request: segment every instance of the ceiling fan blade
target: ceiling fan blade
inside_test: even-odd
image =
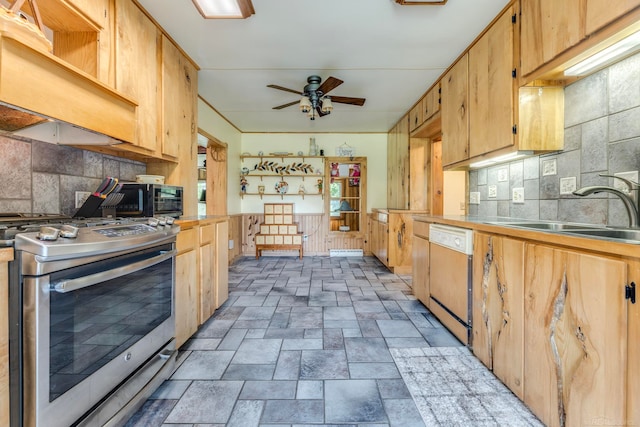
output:
[[[346,104],[356,105],[360,106],[364,105],[366,99],[362,98],[347,97],[337,96],[330,96],[331,101],[334,102]]]
[[[285,108],[299,103],[299,101],[294,101],[281,105],[271,108],[277,110]]]
[[[303,95],[303,93],[297,90],[295,90],[291,89],[276,85],[270,84],[266,86],[272,88],[276,89],[293,93],[300,95]]]
[[[343,83],[343,81],[334,77],[330,76],[322,83],[318,89],[318,91],[320,91],[324,94],[326,94],[337,87]]]

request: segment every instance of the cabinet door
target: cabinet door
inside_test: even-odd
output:
[[[423,303],[428,309],[429,305],[429,242],[426,238],[414,235],[413,240],[413,258],[412,271],[413,275],[412,282],[413,291],[417,299]]]
[[[215,224],[209,224],[199,227],[200,236],[199,257],[199,298],[200,302],[199,319],[199,324],[205,323],[213,313],[215,309],[214,276],[214,264]]]
[[[422,106],[423,100],[421,99],[410,111],[409,118],[410,116],[409,130],[410,132],[414,130],[418,127],[423,123],[423,113]]]
[[[430,89],[425,96],[422,101],[422,117],[424,123],[426,121],[439,111],[440,107],[440,86],[441,85],[437,84]]]
[[[640,5],[640,0],[620,0],[616,1],[604,0],[586,0],[586,18],[585,31],[587,35],[591,34]]]
[[[197,71],[193,65],[177,48],[170,40],[163,36],[162,41],[162,90],[163,100],[162,141],[161,146],[162,154],[174,157],[178,156],[180,144],[191,145],[195,137],[196,127],[197,79]]]
[[[521,0],[521,58],[522,74],[527,75],[569,48],[577,44],[583,37],[584,32],[581,28],[581,0]]]
[[[467,159],[469,154],[468,147],[469,136],[468,107],[468,56],[466,53],[445,75],[441,81],[442,99],[441,111],[442,129],[442,159],[443,165],[449,165]]]
[[[524,396],[523,367],[523,348],[524,242],[512,239],[475,232],[474,237],[473,273],[473,353],[522,400]]]
[[[546,426],[579,426],[592,425],[599,420],[623,425],[625,418],[625,403],[627,314],[623,288],[626,281],[626,265],[622,261],[577,252],[560,250],[540,245],[526,244],[525,254],[528,262],[525,271],[525,361],[525,402]]]
[[[177,237],[176,248],[178,252],[176,259],[175,315],[176,339],[176,348],[180,347],[185,342],[196,332],[198,325],[198,308],[199,304],[198,293],[198,261],[196,244],[197,240],[197,228],[189,228],[181,231]]]
[[[215,270],[214,275],[215,289],[215,309],[219,308],[228,298],[228,272],[229,260],[228,250],[229,240],[228,221],[215,223],[216,231],[215,244],[216,246],[215,255]]]
[[[469,62],[469,156],[473,157],[513,145],[515,140],[512,130],[514,123],[514,96],[515,84],[512,75],[512,71],[515,67],[513,42],[515,25],[512,21],[514,7],[509,7],[488,30],[473,46],[468,52]]]
[[[158,68],[157,43],[158,31],[154,23],[130,0],[116,0],[116,89],[138,101],[137,114],[137,128],[136,145],[151,151],[155,151],[157,147],[158,121],[159,112],[158,107]]]

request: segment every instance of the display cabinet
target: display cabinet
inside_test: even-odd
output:
[[[327,182],[325,190],[325,210],[329,223],[330,232],[366,234],[366,157],[330,157],[325,159],[325,175]]]

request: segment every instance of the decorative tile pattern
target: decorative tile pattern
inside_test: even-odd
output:
[[[245,257],[230,267],[230,298],[179,352],[180,365],[173,374],[130,421],[126,427],[197,426],[287,427],[309,425],[367,427],[402,427],[449,426],[454,419],[477,421],[495,426],[501,415],[515,413],[513,420],[531,419],[511,395],[497,387],[501,384],[479,364],[472,364],[474,358],[412,295],[409,276],[392,275],[376,258],[332,258],[324,257],[286,258],[266,257],[259,260]],[[415,365],[423,369],[410,378],[400,368]],[[448,347],[429,358],[425,352],[436,346]],[[462,375],[455,369],[475,370],[476,376]],[[428,407],[425,395],[444,407]],[[431,390],[429,395],[414,393],[416,384],[422,390]],[[474,404],[488,409],[481,413]],[[462,350],[459,355],[444,350]],[[470,391],[474,386],[478,391],[472,397]],[[461,369],[456,363],[456,358],[462,360]],[[391,354],[402,354],[399,360]]]

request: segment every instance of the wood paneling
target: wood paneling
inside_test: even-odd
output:
[[[215,309],[218,309],[228,298],[228,270],[229,262],[228,239],[229,229],[227,221],[215,223],[215,235],[214,272],[214,293]]]
[[[243,214],[238,214],[236,215],[231,215],[229,219],[228,232],[229,240],[233,240],[233,248],[229,249],[229,253],[228,257],[229,263],[233,263],[239,256],[243,255]]]
[[[410,137],[409,154],[409,206],[411,210],[428,210],[428,191],[430,164],[430,140],[427,138],[418,138]]]
[[[309,256],[316,255],[324,255],[328,254],[328,247],[327,243],[328,237],[328,225],[323,214],[294,214],[294,222],[300,226],[298,228],[303,234],[308,236],[308,240],[303,242],[304,254]],[[255,234],[259,232],[259,225],[264,222],[264,214],[244,214],[242,224],[242,254],[249,256],[255,256]]]

